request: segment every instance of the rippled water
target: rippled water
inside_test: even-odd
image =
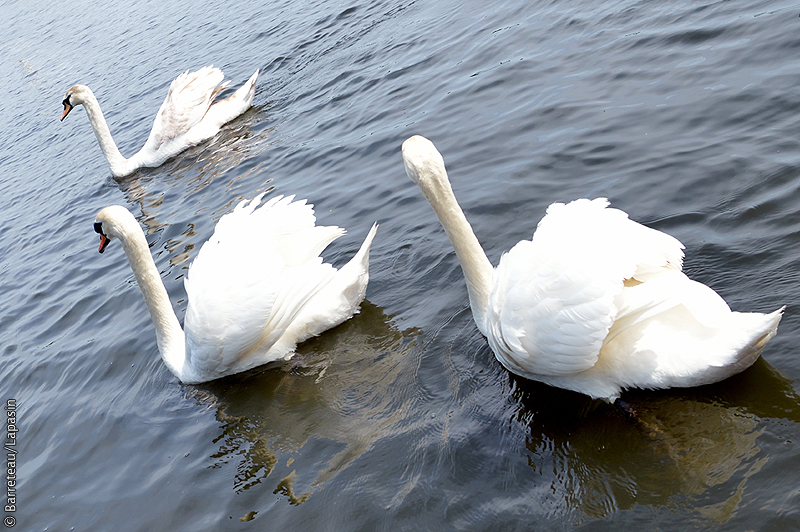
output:
[[[7,41],[0,69],[6,82],[0,162],[1,365],[3,399],[18,400],[17,526],[18,530],[533,530],[659,529],[794,530],[800,528],[799,257],[800,253],[800,8],[793,2],[419,2],[132,2],[75,2],[9,2],[0,23]],[[736,310],[767,311],[788,305],[778,333],[753,368],[722,383],[697,389],[630,393],[643,422],[634,426],[603,403],[513,377],[499,365],[472,321],[460,267],[437,219],[401,166],[400,143],[415,132],[430,137],[445,156],[457,195],[491,260],[533,231],[549,202],[603,196],[637,220],[674,235],[687,246],[686,272],[717,290]],[[159,360],[152,324],[120,248],[98,255],[92,223],[99,208],[119,202],[133,211],[143,226],[180,319],[186,308],[183,274],[216,222],[236,201],[269,189],[272,194],[295,194],[316,204],[318,220],[350,231],[324,254],[338,266],[351,257],[374,220],[381,224],[371,255],[371,281],[361,315],[298,348],[306,363],[298,372],[274,367],[199,386],[182,386]],[[255,107],[211,140],[156,168],[113,180],[81,108],[59,124],[63,92],[76,82],[92,86],[123,154],[131,155],[143,144],[169,83],[179,72],[214,63],[238,86],[260,67]]]

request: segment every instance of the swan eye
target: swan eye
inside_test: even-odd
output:
[[[94,224],[94,228],[95,232],[101,235],[105,236],[102,229],[102,223],[100,222],[95,222]]]

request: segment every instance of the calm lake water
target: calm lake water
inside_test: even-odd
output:
[[[451,530],[799,530],[800,514],[800,6],[791,1],[606,1],[402,2],[397,0],[218,2],[11,2],[0,22],[5,42],[0,71],[5,82],[0,161],[0,378],[3,401],[17,400],[18,460],[15,529],[28,531]],[[635,426],[602,402],[513,377],[501,367],[472,321],[463,277],[452,248],[431,209],[403,169],[399,145],[417,132],[433,140],[447,161],[456,194],[493,263],[519,239],[529,238],[550,202],[605,196],[636,220],[672,234],[686,244],[686,272],[719,292],[735,310],[768,311],[787,305],[778,334],[750,370],[717,385],[695,389],[628,393],[644,424]],[[306,198],[316,206],[318,222],[349,229],[324,255],[337,266],[349,259],[374,221],[381,223],[371,254],[371,283],[360,315],[298,348],[306,363],[297,371],[273,367],[199,386],[182,386],[160,360],[150,319],[120,246],[100,255],[92,223],[98,210],[113,203],[128,206],[145,228],[159,269],[181,321],[186,307],[182,277],[216,222],[236,201],[267,191]],[[64,91],[77,82],[93,87],[123,155],[142,147],[171,80],[181,72],[209,64],[221,67],[236,87],[261,68],[254,108],[209,141],[154,169],[114,180],[81,108],[59,124]]]

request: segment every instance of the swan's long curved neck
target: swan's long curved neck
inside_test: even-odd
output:
[[[439,219],[456,252],[466,280],[473,316],[480,331],[486,336],[486,317],[489,299],[493,283],[494,270],[456,199],[444,169],[428,168],[429,178],[420,179],[417,183]]]
[[[92,127],[101,149],[109,165],[114,176],[119,177],[129,174],[134,168],[136,164],[135,160],[136,156],[129,159],[124,158],[114,141],[109,128],[100,107],[99,103],[93,93],[87,96],[83,104],[85,108]]]
[[[120,239],[127,257],[143,296],[156,330],[157,342],[161,355],[165,363],[174,374],[179,376],[183,374],[186,357],[185,350],[185,336],[173,309],[167,292],[151,254],[145,236],[137,224],[135,228],[130,228],[124,235],[120,235]]]

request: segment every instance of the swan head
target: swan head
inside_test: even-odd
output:
[[[433,205],[440,203],[445,199],[453,195],[452,189],[448,178],[443,158],[432,142],[423,136],[415,135],[406,140],[402,146],[402,154],[407,175],[421,190],[428,201]]]
[[[94,224],[94,229],[100,236],[100,245],[98,249],[99,253],[103,253],[113,237],[120,238],[131,232],[131,227],[135,227],[137,230],[141,231],[133,215],[125,208],[118,205],[103,208],[97,215]]]
[[[445,167],[443,159],[441,155],[430,140],[419,135],[414,135],[405,141],[402,145],[402,153],[406,172],[412,181],[421,186],[435,174],[441,174],[445,172]]]
[[[61,119],[62,122],[73,108],[78,105],[82,105],[86,102],[88,95],[92,94],[89,88],[83,85],[75,85],[66,92],[64,100],[62,102],[64,109]]]

